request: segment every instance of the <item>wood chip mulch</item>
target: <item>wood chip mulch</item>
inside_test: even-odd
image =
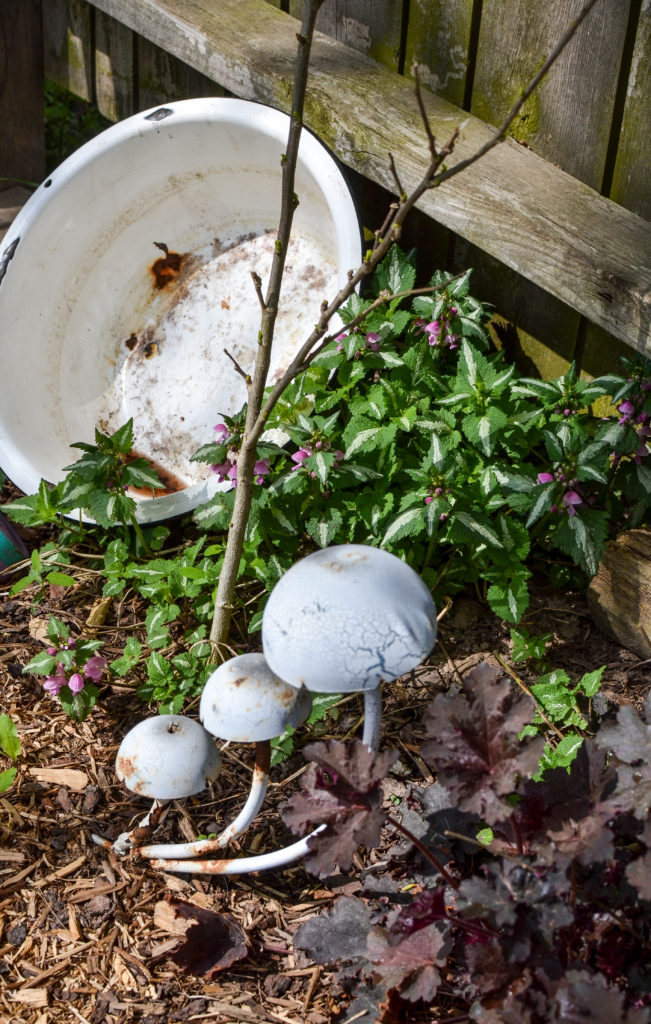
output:
[[[299,865],[281,872],[227,879],[166,875],[133,858],[120,859],[91,842],[93,832],[112,838],[140,820],[148,806],[120,787],[114,775],[114,756],[124,732],[148,713],[129,685],[105,685],[97,708],[82,725],[71,722],[33,678],[22,675],[22,667],[44,646],[33,623],[55,613],[81,632],[97,595],[80,583],[80,594],[55,592],[34,608],[31,590],[12,597],[0,589],[0,708],[16,721],[22,746],[16,783],[0,799],[0,1024],[124,1024],[171,1024],[194,1021],[263,1024],[317,1024],[346,1019],[346,1000],[334,990],[332,971],[314,964],[292,944],[297,927],[339,897],[361,891],[360,872],[378,867],[408,887],[410,880],[403,861],[392,854],[396,834],[387,834],[384,848],[359,856],[350,876],[317,881]],[[386,689],[384,737],[400,751],[404,782],[392,778],[387,797],[395,804],[407,784],[419,788],[432,782],[431,770],[419,755],[425,706],[434,694],[494,652],[509,658],[509,632],[478,601],[462,596],[441,624],[440,638],[428,665]],[[602,690],[613,703],[641,702],[651,683],[649,665],[597,632],[581,596],[554,593],[537,587],[527,623],[530,632],[555,634],[550,657],[574,677],[606,663]],[[202,907],[231,914],[248,936],[248,957],[212,977],[187,975],[168,958],[179,942],[162,901],[171,894]],[[223,750],[224,771],[209,792],[171,806],[157,834],[158,841],[181,841],[214,831],[238,811],[248,793],[251,751],[239,746]],[[231,854],[264,852],[292,840],[277,811],[294,789],[306,763],[298,752],[272,772],[273,780],[264,810]],[[359,728],[362,708],[360,698],[349,698],[327,736],[345,737]],[[110,658],[121,653],[125,634],[116,628],[114,607],[97,630]],[[403,1020],[417,1022],[433,1021],[431,1008],[415,1006]]]

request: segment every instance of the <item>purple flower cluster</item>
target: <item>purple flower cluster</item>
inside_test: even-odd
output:
[[[355,352],[355,358],[360,358],[363,354],[363,349],[368,348],[375,352],[379,351],[381,339],[381,336],[375,332],[368,332],[364,338],[364,345]],[[342,351],[342,343],[348,336],[348,332],[344,331],[336,337],[337,345],[337,351]],[[359,328],[354,328],[353,333],[355,334],[359,333]]]
[[[584,499],[577,489],[578,480],[574,479],[567,481],[565,473],[561,470],[556,470],[553,474],[549,472],[542,472],[538,474],[537,483],[541,485],[556,482],[563,484],[565,488],[561,501],[564,508],[571,517],[577,514],[576,508],[584,504]],[[552,505],[550,511],[555,512],[559,510],[557,505]]]
[[[643,411],[638,411],[641,403],[635,404],[631,400],[626,400],[618,405],[617,409],[620,414],[619,424],[629,424],[636,431],[641,444],[633,456],[635,463],[640,465],[643,458],[649,456],[649,450],[647,438],[651,437],[651,427],[648,414]],[[643,383],[643,391],[648,391],[648,385],[645,390]],[[616,455],[613,461],[619,461]]]
[[[429,494],[425,497],[424,502],[427,505],[431,504],[436,498],[444,497],[448,490],[440,486],[430,487]],[[446,522],[450,514],[442,511],[439,516],[440,523]]]
[[[211,465],[210,470],[217,474],[218,482],[230,482],[233,487],[237,487],[237,453],[234,447],[224,462]],[[264,476],[270,472],[269,459],[261,459],[256,462],[254,466],[255,482],[262,485]],[[225,424],[221,423],[216,425],[214,429],[221,443],[225,443],[233,436]]]
[[[292,472],[299,470],[305,461],[314,453],[311,445],[306,444],[295,452],[290,458],[295,464],[292,468]],[[344,453],[338,449],[334,451],[335,459],[333,463],[333,468],[338,469],[341,460],[344,458]],[[329,442],[317,441],[314,445],[314,450],[329,450],[330,446]],[[313,470],[310,474],[311,478],[316,478],[316,474]]]
[[[435,347],[439,346],[453,350],[459,347],[460,340],[460,336],[452,332],[451,327],[451,323],[458,312],[457,307],[451,306],[448,310],[443,312],[438,319],[427,323],[423,321],[419,323],[420,328],[428,337],[428,342],[431,347]]]
[[[46,678],[42,685],[51,696],[56,697],[62,687],[68,686],[73,694],[79,694],[83,689],[85,684],[84,680],[89,679],[95,682],[99,681],[106,667],[106,659],[94,654],[81,668],[77,668],[68,675],[69,669],[67,671],[63,662],[57,662],[54,673]],[[58,650],[53,647],[47,648],[47,653],[53,657],[65,650],[74,650],[76,646],[75,640],[68,640],[64,648]]]

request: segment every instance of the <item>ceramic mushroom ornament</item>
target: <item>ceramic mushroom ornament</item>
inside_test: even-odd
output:
[[[181,715],[162,715],[139,722],[123,739],[116,758],[116,773],[120,781],[133,793],[151,798],[154,802],[150,811],[137,827],[130,832],[121,834],[112,845],[97,835],[92,838],[100,845],[111,846],[116,853],[123,854],[149,835],[159,820],[162,804],[168,800],[181,799],[201,791],[208,780],[216,777],[222,763],[213,739],[200,723]]]
[[[392,680],[419,665],[433,647],[437,632],[436,611],[431,595],[419,576],[398,558],[382,550],[361,545],[343,545],[317,551],[296,564],[277,582],[263,613],[262,634],[266,661],[272,670],[289,684],[325,692],[363,691],[365,702],[364,742],[374,750],[379,746],[381,711],[380,682]],[[321,826],[306,837],[285,848],[252,857],[228,860],[152,860],[152,866],[184,873],[236,874],[280,868],[299,860],[309,852],[309,840],[325,826]],[[224,689],[214,710],[220,716],[233,691]],[[244,699],[240,705],[248,717],[250,705]],[[212,723],[201,713],[206,726],[212,730]]]
[[[270,669],[263,654],[254,653],[237,656],[221,664],[208,679],[201,697],[199,715],[206,729],[214,736],[225,740],[256,744],[256,761],[249,797],[237,818],[215,838],[186,844],[162,844],[142,847],[139,852],[146,857],[164,859],[169,869],[176,870],[170,863],[171,857],[183,860],[218,851],[246,829],[261,808],[267,787],[270,758],[270,739],[281,735],[287,726],[296,727],[308,718],[312,705],[311,695],[304,687],[296,688],[283,681]]]
[[[381,710],[380,683],[392,681],[420,664],[433,647],[437,632],[436,609],[429,590],[416,572],[394,555],[370,546],[351,544],[318,550],[291,567],[275,586],[263,611],[262,640],[265,656],[272,670],[293,686],[305,685],[308,689],[319,692],[365,692],[364,742],[374,750],[379,745]]]

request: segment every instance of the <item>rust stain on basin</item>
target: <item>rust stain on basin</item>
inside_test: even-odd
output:
[[[122,460],[126,465],[138,458],[143,458],[157,474],[161,482],[161,487],[152,490],[155,497],[175,493],[185,488],[187,484],[178,477],[155,460],[138,450],[133,449],[127,454],[122,456]],[[144,487],[138,488],[129,486],[129,493],[151,497],[152,489]]]
[[[156,288],[160,290],[166,287],[177,278],[181,271],[184,262],[185,256],[176,252],[170,251],[165,243],[155,242],[153,244],[165,254],[155,261],[150,268],[153,275]]]

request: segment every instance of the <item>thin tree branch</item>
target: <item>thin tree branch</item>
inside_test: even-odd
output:
[[[233,355],[225,348],[223,348],[224,354],[230,359],[234,366],[238,374],[243,377],[247,385],[249,384],[251,380],[250,376],[246,372],[240,365]]]
[[[331,318],[357,289],[358,285],[374,271],[400,236],[405,218],[427,190],[440,185],[476,162],[501,141],[523,105],[567,45],[597,0],[589,0],[542,66],[523,91],[494,135],[470,157],[447,169],[443,162],[453,151],[462,126],[455,128],[446,143],[438,150],[427,116],[424,98],[416,73],[416,96],[429,146],[430,162],[422,178],[409,195],[403,196],[397,169],[393,172],[400,191],[398,203],[393,204],[382,228],[376,235],[374,245],[331,302],[322,304],[317,325],[292,362],[290,368],[264,399],[280,291],[296,198],[294,191],[294,180],[307,83],[310,52],[316,17],[323,0],[305,0],[298,50],[287,151],[282,162],[282,197],[280,221],[267,294],[263,301],[261,286],[258,298],[262,307],[262,320],[255,368],[248,389],[247,417],[237,464],[238,480],[235,501],[215,603],[215,612],[210,635],[212,663],[218,661],[229,632],[235,586],[253,495],[253,482],[257,443],[262,433],[271,410],[286,387],[323,347],[316,348],[325,336]]]

